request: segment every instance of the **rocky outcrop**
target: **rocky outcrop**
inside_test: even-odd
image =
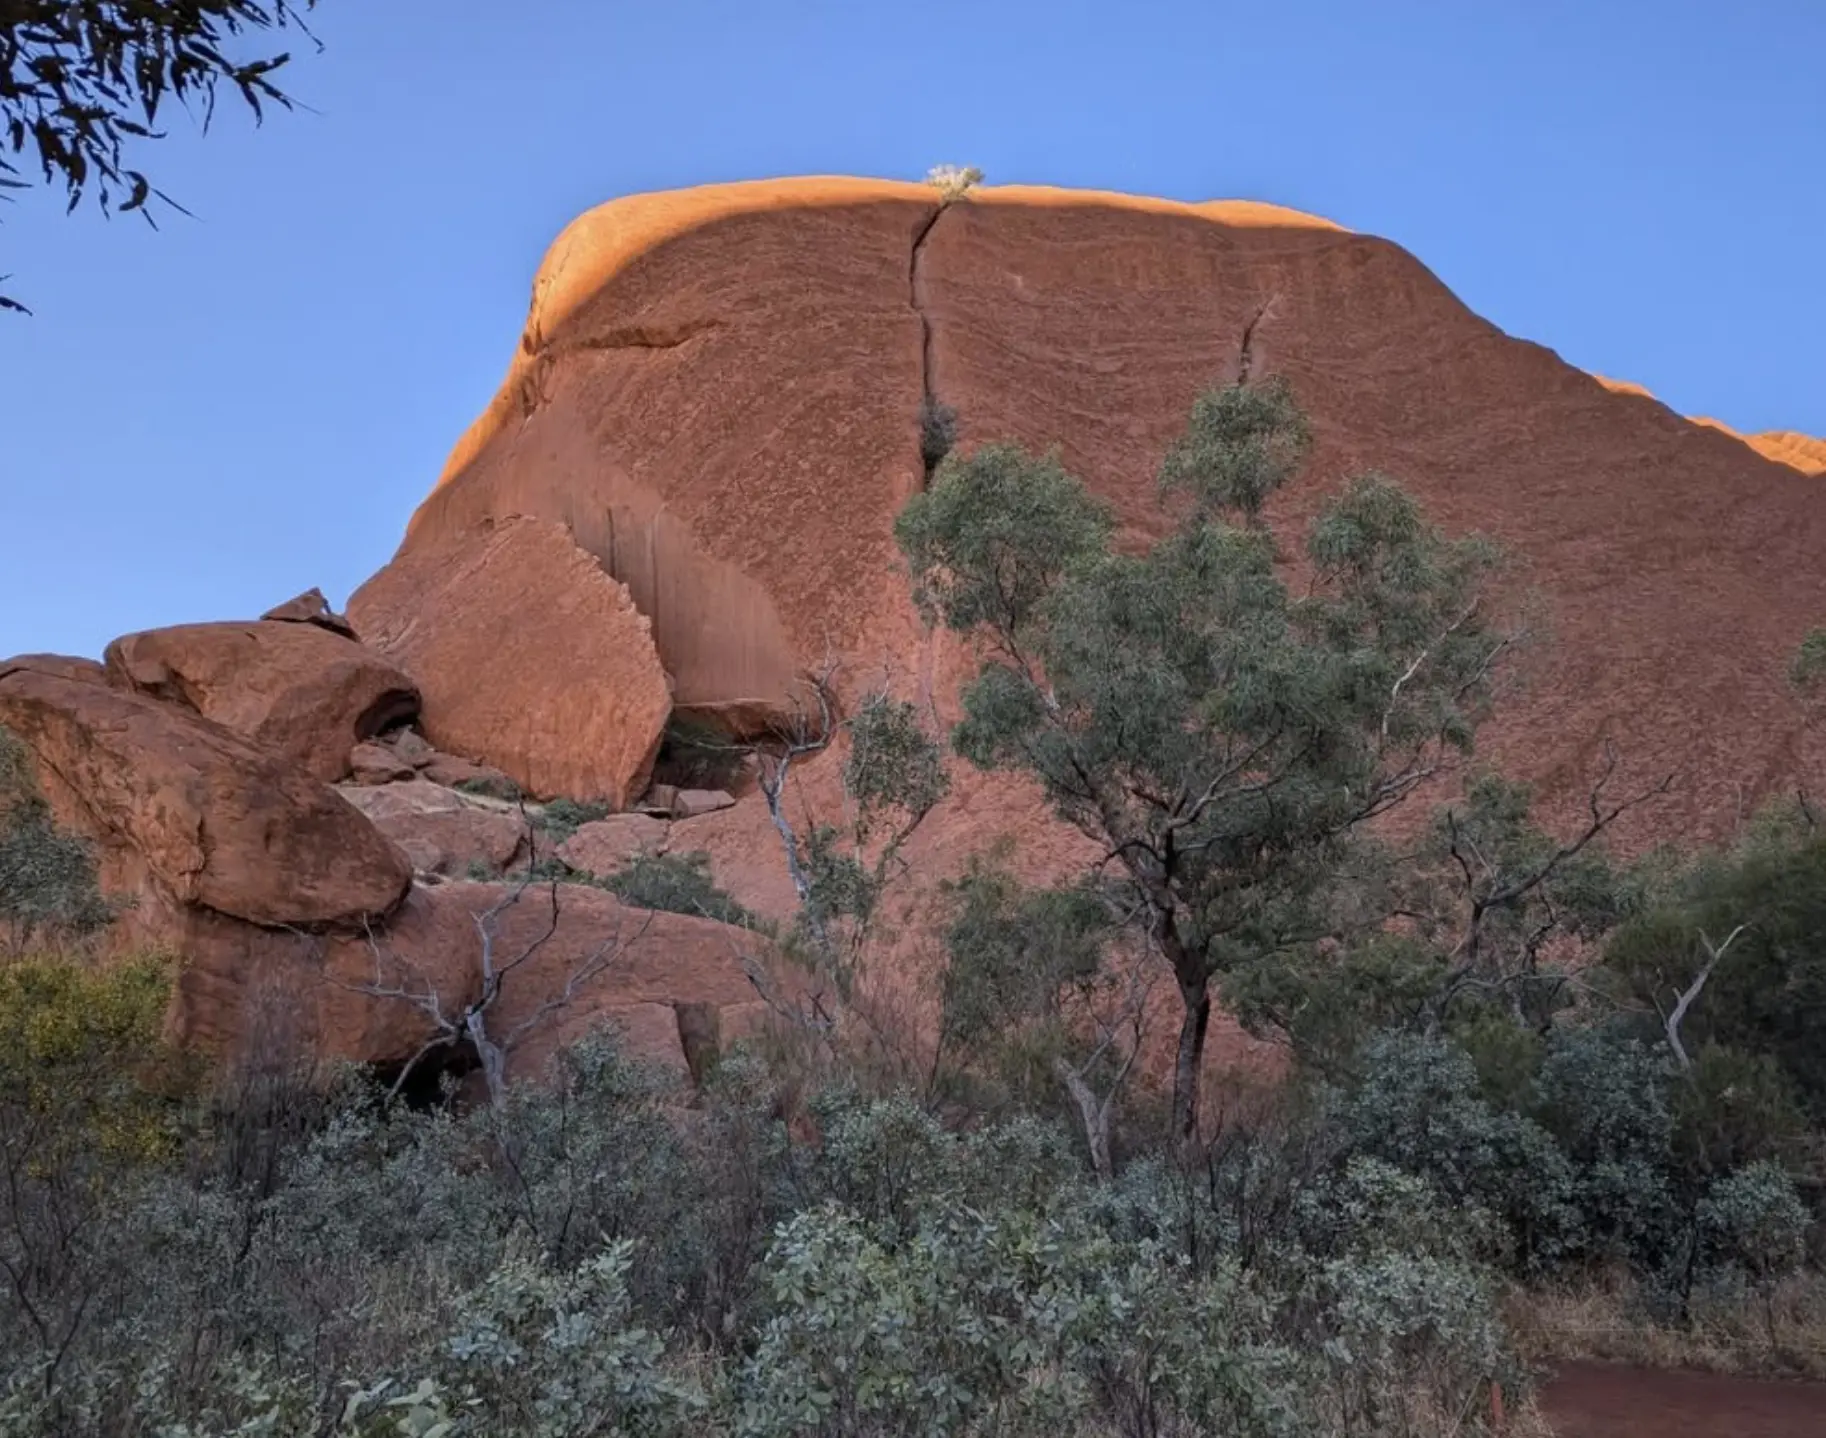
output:
[[[24,743],[57,820],[94,841],[100,853],[104,887],[145,904],[144,925],[156,939],[160,913],[168,906],[200,909],[256,926],[310,929],[361,925],[382,919],[400,903],[412,879],[406,860],[361,814],[300,768],[233,732],[175,705],[90,682],[27,669],[0,675],[0,722]]]
[[[121,687],[189,709],[300,765],[318,778],[333,783],[349,773],[351,747],[416,714],[420,699],[410,676],[378,653],[334,631],[312,623],[264,621],[184,625],[125,636],[109,645],[104,658],[110,680]]]
[[[107,683],[106,669],[99,662],[86,658],[49,654],[27,654],[0,661],[0,678],[12,671],[26,670],[94,683]]]
[[[631,589],[688,712],[789,703],[795,675],[835,655],[852,677],[889,671],[946,706],[960,667],[955,644],[921,636],[891,542],[893,515],[922,482],[919,411],[926,393],[957,411],[961,445],[1001,439],[1060,449],[1066,464],[1117,509],[1129,544],[1159,530],[1154,474],[1198,391],[1240,373],[1246,331],[1253,373],[1284,373],[1315,421],[1314,461],[1273,517],[1299,525],[1348,474],[1377,468],[1402,480],[1449,531],[1485,530],[1514,554],[1515,594],[1538,593],[1550,642],[1534,646],[1481,745],[1485,758],[1540,787],[1550,813],[1576,818],[1605,744],[1616,746],[1619,789],[1680,772],[1669,801],[1631,814],[1619,836],[1628,844],[1721,833],[1754,798],[1823,760],[1782,688],[1788,652],[1826,609],[1826,493],[1732,437],[1601,385],[1542,347],[1507,336],[1466,308],[1423,265],[1393,244],[1273,206],[1165,202],[1027,187],[979,188],[942,209],[925,186],[795,179],[617,200],[576,220],[547,253],[509,377],[412,520],[395,568],[521,513],[556,521]]]
[[[313,588],[265,612],[261,617],[264,621],[306,623],[313,624],[351,639],[357,638],[356,632],[344,616],[333,611],[321,590]]]
[[[620,809],[645,789],[671,709],[670,684],[652,642],[650,623],[635,607],[626,586],[613,579],[554,522],[503,518],[441,544],[417,546],[363,586],[350,601],[351,617],[368,642],[415,675],[424,697],[421,728],[434,746],[502,770],[532,796],[602,800]]]
[[[527,824],[512,808],[480,800],[420,778],[374,786],[348,785],[339,792],[409,857],[421,874],[462,877],[477,865],[497,875],[525,854],[530,838]]]

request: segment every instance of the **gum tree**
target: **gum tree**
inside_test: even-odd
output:
[[[1444,538],[1395,484],[1375,474],[1351,480],[1311,523],[1302,554],[1287,554],[1265,519],[1265,503],[1303,467],[1310,428],[1281,380],[1218,388],[1201,396],[1158,473],[1166,533],[1139,553],[1116,546],[1114,517],[1053,457],[998,444],[950,456],[896,524],[924,616],[976,641],[983,663],[966,689],[952,744],[975,766],[1024,772],[1040,782],[1059,815],[1101,846],[1100,868],[1130,887],[1150,945],[1169,965],[1182,1003],[1172,1118],[1181,1139],[1196,1134],[1198,1084],[1214,989],[1223,975],[1315,942],[1327,929],[1328,874],[1362,825],[1404,800],[1456,750],[1468,750],[1502,640],[1480,595],[1495,552],[1482,540]]]

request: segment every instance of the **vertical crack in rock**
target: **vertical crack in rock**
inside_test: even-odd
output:
[[[923,466],[923,487],[929,487],[938,465],[955,440],[956,413],[943,403],[936,392],[933,380],[934,327],[922,299],[922,262],[925,245],[938,221],[950,204],[950,200],[941,200],[913,237],[909,265],[909,303],[921,325],[921,395],[919,411],[920,447]]]

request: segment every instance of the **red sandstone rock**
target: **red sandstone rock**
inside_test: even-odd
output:
[[[314,624],[351,639],[357,639],[356,633],[345,617],[333,611],[319,588],[313,588],[266,612],[261,618],[267,621],[306,623]]]
[[[887,666],[945,707],[960,669],[955,643],[920,636],[890,538],[893,515],[921,482],[917,413],[927,391],[958,410],[963,444],[1003,438],[1049,448],[1118,509],[1130,544],[1158,531],[1154,473],[1198,391],[1237,374],[1242,333],[1254,317],[1253,371],[1285,373],[1316,424],[1315,460],[1274,516],[1298,524],[1350,473],[1376,467],[1404,482],[1447,530],[1484,529],[1517,553],[1519,582],[1546,596],[1550,633],[1481,743],[1485,758],[1542,789],[1548,814],[1575,818],[1604,740],[1617,744],[1624,788],[1678,769],[1688,777],[1670,802],[1629,815],[1625,844],[1720,834],[1746,803],[1826,765],[1782,686],[1788,653],[1826,608],[1826,492],[1728,435],[1599,385],[1543,348],[1508,337],[1465,308],[1421,263],[1392,244],[1271,206],[1191,205],[1022,187],[980,188],[938,214],[929,189],[860,181],[788,180],[616,200],[570,225],[541,265],[522,341],[500,395],[459,444],[409,529],[398,566],[517,513],[561,521],[633,591],[688,713],[785,703],[795,675],[834,652],[855,675]]]
[[[558,856],[567,864],[580,871],[601,876],[613,875],[641,854],[660,854],[666,850],[669,827],[666,821],[643,813],[624,813],[582,825],[558,849]]]
[[[475,863],[497,873],[508,868],[522,853],[528,841],[527,825],[516,812],[471,800],[453,790],[419,778],[372,787],[353,785],[340,789],[342,795],[412,858],[418,871],[446,876],[464,876]]]
[[[264,621],[186,625],[125,636],[108,646],[104,660],[112,683],[192,710],[301,765],[318,778],[332,782],[347,775],[350,747],[417,711],[418,694],[409,676],[376,652],[315,624]]]
[[[412,672],[424,692],[423,731],[432,743],[499,768],[535,796],[603,800],[620,809],[645,788],[671,708],[670,684],[653,646],[648,620],[636,610],[627,590],[573,543],[562,526],[531,519],[507,519],[443,546],[414,549],[369,581],[351,600],[351,616],[371,643]]]
[[[349,776],[355,784],[372,786],[389,785],[414,778],[417,771],[390,746],[374,743],[360,743],[351,748],[347,765]]]
[[[209,910],[256,925],[313,927],[370,922],[393,910],[412,878],[404,859],[363,816],[303,770],[232,732],[177,706],[91,682],[17,669],[0,677],[0,721],[24,743],[34,762],[37,778],[60,821],[94,841],[100,851],[104,884],[111,892]]]
[[[671,805],[671,817],[675,820],[684,820],[720,811],[734,806],[736,799],[723,790],[681,789],[674,794]]]
[[[0,678],[12,671],[27,670],[86,682],[107,683],[106,671],[100,663],[91,659],[69,656],[46,654],[28,654],[0,661]]]
[[[528,1021],[586,967],[595,975],[578,986],[574,1001],[530,1030],[513,1056],[516,1071],[533,1075],[557,1048],[608,1022],[623,1026],[640,1055],[682,1069],[686,1066],[676,1023],[658,1022],[680,1003],[740,1011],[731,1028],[753,1025],[757,992],[747,970],[767,957],[754,934],[698,918],[626,908],[605,891],[582,885],[560,885],[555,929],[549,885],[527,888],[488,923],[494,935],[494,962],[502,967],[532,952],[504,978],[499,1001],[486,1017],[491,1033],[502,1037]],[[330,946],[321,962],[322,973],[345,985],[435,990],[454,1013],[479,991],[481,941],[476,921],[514,892],[512,886],[460,882],[416,889],[373,946],[364,939],[343,939]],[[423,1025],[410,1003],[368,999],[342,991],[330,1035],[354,1036],[359,1057],[371,1059],[407,1058],[423,1040]]]

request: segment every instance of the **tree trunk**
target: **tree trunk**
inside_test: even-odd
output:
[[[1182,971],[1178,976],[1183,1012],[1175,1066],[1172,1118],[1174,1137],[1183,1148],[1197,1139],[1199,1095],[1203,1054],[1211,1012],[1208,977],[1191,978]]]
[[[1055,1072],[1064,1084],[1079,1110],[1094,1172],[1100,1181],[1109,1182],[1113,1177],[1113,1163],[1111,1158],[1109,1101],[1099,1099],[1080,1073],[1061,1057],[1055,1060]]]

